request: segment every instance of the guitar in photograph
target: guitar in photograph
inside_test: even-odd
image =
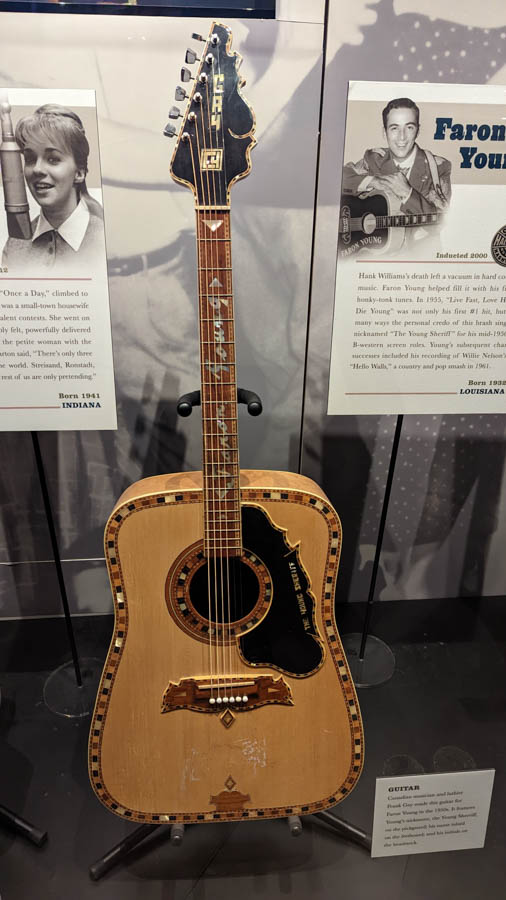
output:
[[[240,56],[231,50],[232,34],[225,25],[213,23],[194,80],[186,67],[181,77],[192,89],[177,88],[176,99],[189,99],[179,132],[169,123],[166,133],[177,138],[171,164],[171,177],[191,189],[195,201],[199,297],[203,470],[145,478],[127,489],[112,512],[105,533],[105,550],[114,601],[115,626],[98,693],[89,743],[90,778],[96,794],[108,809],[129,820],[159,824],[253,819],[312,813],[333,806],[349,794],[359,778],[363,762],[363,731],[356,694],[334,620],[334,596],[341,541],[341,523],[323,491],[309,478],[280,471],[239,470],[236,363],[231,258],[230,187],[250,172],[250,152],[255,143],[253,112],[241,93]],[[187,63],[195,62],[194,51],[187,51]]]
[[[393,194],[376,191],[370,191],[358,195],[342,194],[339,221],[338,245],[340,258],[371,253],[383,255],[397,253],[406,243],[409,230],[417,227],[426,229],[441,222],[443,214],[439,212],[414,214],[402,212],[399,199]]]

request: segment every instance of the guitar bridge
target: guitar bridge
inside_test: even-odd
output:
[[[176,683],[171,681],[163,694],[161,710],[162,714],[178,709],[186,709],[206,713],[222,713],[229,708],[235,713],[253,709],[269,704],[293,705],[291,690],[282,677],[276,679],[269,675],[263,675],[253,678],[232,676],[228,679],[221,677],[214,681],[209,678],[185,678]]]

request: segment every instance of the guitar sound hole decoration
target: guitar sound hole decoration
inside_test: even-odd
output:
[[[219,558],[209,561],[204,555],[202,542],[198,542],[181,556],[170,570],[166,583],[166,600],[169,611],[176,622],[186,633],[199,640],[220,645],[232,643],[236,636],[256,625],[266,613],[272,596],[272,585],[269,574],[259,558],[245,549],[241,557]]]
[[[241,511],[243,539],[245,548],[241,557],[206,559],[200,541],[179,557],[169,572],[166,583],[166,601],[170,614],[182,630],[201,641],[227,645],[237,640],[244,661],[256,666],[272,666],[288,674],[299,676],[309,675],[319,667],[323,659],[323,649],[314,621],[314,601],[296,549],[288,544],[281,530],[276,528],[262,508],[244,505]]]

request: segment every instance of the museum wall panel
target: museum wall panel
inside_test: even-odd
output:
[[[312,290],[305,403],[302,471],[321,482],[342,517],[344,538],[338,598],[357,601],[366,600],[396,416],[326,416],[341,179],[343,156],[348,81],[506,83],[506,16],[501,5],[491,2],[472,11],[470,5],[448,2],[443,9],[433,0],[382,0],[378,3],[347,4],[341,0],[330,0],[324,95],[315,255]],[[405,415],[377,587],[376,598],[390,600],[506,593],[506,576],[500,550],[505,541],[504,415]],[[381,123],[371,123],[371,145],[382,146]],[[339,307],[351,299],[337,294],[335,328],[339,328]]]

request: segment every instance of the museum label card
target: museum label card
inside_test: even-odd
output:
[[[481,770],[376,779],[376,788],[371,856],[375,857],[465,849],[484,847],[495,770]]]
[[[503,412],[506,408],[506,157],[505,86],[351,82],[349,87],[339,223],[336,288],[328,402],[328,414],[367,414]]]
[[[106,256],[95,95],[93,91],[54,89],[3,89],[0,84],[0,427],[1,431],[116,429],[116,411]]]

